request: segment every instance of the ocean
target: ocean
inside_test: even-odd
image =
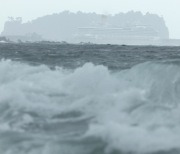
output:
[[[27,43],[13,44],[5,43],[0,45],[0,153],[5,154],[107,154],[180,154],[180,47],[156,46],[137,46],[115,45],[108,44],[104,45],[86,44]]]

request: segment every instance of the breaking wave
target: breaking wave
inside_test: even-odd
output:
[[[179,105],[180,99],[180,66],[175,64],[147,62],[137,65],[130,69],[124,70],[117,72],[111,72],[107,67],[90,63],[86,63],[85,65],[74,70],[69,70],[58,67],[53,70],[44,65],[38,66],[32,66],[22,63],[9,60],[1,60],[0,63],[0,147],[0,153],[11,154],[16,152],[19,154],[80,154],[97,154],[104,153],[108,154],[129,153],[180,153],[180,109]]]

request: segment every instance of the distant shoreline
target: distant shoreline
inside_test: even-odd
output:
[[[83,45],[81,46],[86,45],[98,45],[102,46],[100,45],[107,46],[156,46],[154,47],[159,46],[170,46],[174,47],[178,46],[176,47],[180,46],[180,40],[174,40],[179,42],[179,44],[176,44],[172,42],[168,44],[169,43],[165,44],[166,43],[162,44],[121,44],[105,43],[98,43],[86,42],[74,43],[62,41],[62,42],[47,41],[31,42],[16,42],[10,41],[4,42],[6,41],[0,41],[0,45],[3,44],[42,44],[57,45],[81,45],[79,46]],[[175,41],[173,40],[175,39],[171,40],[171,41]]]

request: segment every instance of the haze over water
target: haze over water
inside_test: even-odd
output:
[[[95,12],[99,14],[106,14],[104,15],[113,14],[117,14],[121,12],[125,13],[131,11],[131,10],[136,11],[140,11],[144,14],[148,13],[156,14],[164,18],[168,28],[170,32],[170,38],[174,38],[179,39],[180,37],[180,31],[179,27],[180,27],[178,20],[180,15],[179,4],[180,6],[180,1],[178,0],[165,1],[163,0],[126,0],[97,0],[99,1],[93,0],[85,0],[87,1],[79,0],[74,1],[70,0],[60,0],[62,1],[56,0],[33,0],[29,1],[21,0],[0,0],[1,3],[0,8],[1,17],[0,15],[0,32],[3,31],[4,25],[8,18],[9,17],[23,17],[23,22],[27,22],[43,16],[62,12],[68,10],[71,12],[76,12],[80,11],[88,13],[91,12]]]

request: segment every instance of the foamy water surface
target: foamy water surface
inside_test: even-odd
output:
[[[5,44],[0,45],[0,53],[1,57],[0,66],[0,153],[5,154],[100,154],[180,154],[180,108],[179,104],[180,98],[180,65],[179,61],[180,49],[177,47],[153,47],[94,45],[59,45],[37,44]]]

